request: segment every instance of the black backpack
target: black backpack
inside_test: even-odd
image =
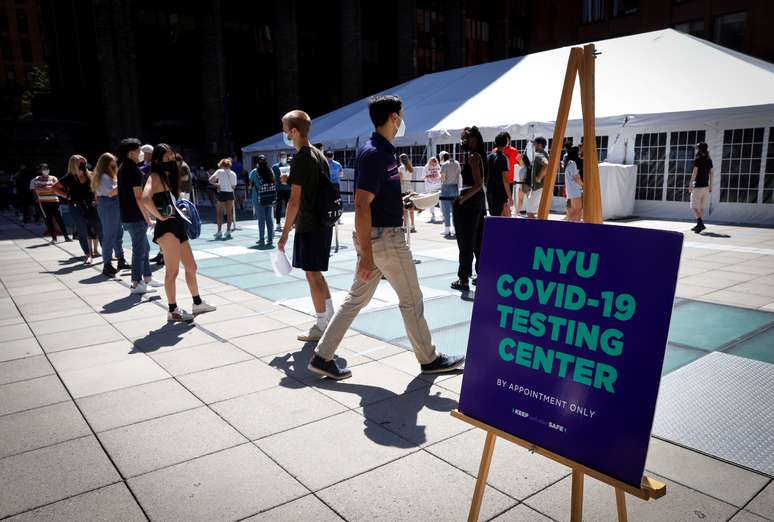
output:
[[[320,169],[319,191],[317,201],[317,208],[318,216],[322,224],[329,228],[335,226],[339,220],[343,212],[343,206],[341,198],[339,186],[331,181],[329,175],[326,174],[322,166]]]

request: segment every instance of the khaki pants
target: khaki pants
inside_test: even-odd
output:
[[[328,325],[316,349],[316,354],[326,360],[332,360],[336,350],[348,329],[361,309],[369,303],[377,288],[383,274],[399,297],[399,306],[407,333],[417,359],[420,364],[426,364],[435,360],[438,354],[432,344],[431,335],[424,316],[423,296],[420,289],[414,261],[405,240],[405,236],[399,228],[373,229],[371,238],[374,261],[376,268],[370,280],[365,283],[356,278],[342,306],[338,309]],[[355,244],[359,255],[360,249],[355,235]]]

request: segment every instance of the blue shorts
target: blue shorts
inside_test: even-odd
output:
[[[300,269],[306,272],[324,272],[328,270],[333,229],[327,226],[324,230],[307,232],[296,232],[294,237],[292,266]]]

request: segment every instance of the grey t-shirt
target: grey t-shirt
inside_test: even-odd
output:
[[[544,185],[544,181],[545,177],[538,181],[536,179],[543,168],[543,167],[548,165],[548,156],[543,152],[535,152],[533,161],[532,162],[532,177],[531,186],[532,190],[537,190],[542,189]]]
[[[458,185],[459,181],[459,177],[461,172],[461,167],[459,163],[453,159],[448,160],[450,161],[444,162],[441,166],[441,175],[443,184]]]
[[[116,183],[110,175],[106,173],[102,173],[100,179],[100,181],[97,187],[96,194],[97,197],[108,197],[109,193],[116,187]]]

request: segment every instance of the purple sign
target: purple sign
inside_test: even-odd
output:
[[[683,234],[632,227],[487,217],[459,408],[462,413],[638,488],[643,475],[659,387],[683,241]]]

